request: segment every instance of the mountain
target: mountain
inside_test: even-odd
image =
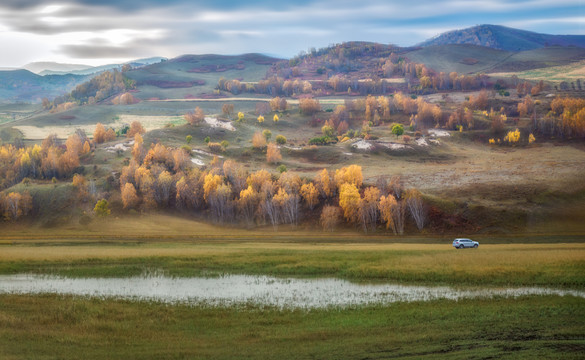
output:
[[[63,75],[67,74],[78,75],[87,75],[96,74],[105,71],[116,69],[120,70],[122,66],[127,64],[132,66],[133,68],[140,67],[161,62],[167,60],[167,58],[161,57],[153,57],[147,58],[134,60],[125,63],[119,64],[110,64],[92,67],[88,66],[84,68],[77,69],[61,70],[53,70],[48,68],[42,71],[38,72],[39,75]]]
[[[27,70],[21,69],[8,71],[0,71],[0,101],[11,101],[40,102],[43,97],[52,98],[65,94],[70,91],[78,85],[87,80],[89,76],[73,75],[69,74],[65,75],[53,75],[41,76]]]
[[[78,64],[68,64],[53,62],[33,62],[22,66],[21,70],[24,69],[34,73],[42,75],[42,73],[47,71],[54,72],[69,73],[73,71],[84,70],[92,67],[93,66]]]
[[[513,52],[531,50],[553,46],[573,46],[585,48],[585,35],[556,35],[544,34],[511,28],[497,25],[481,25],[465,29],[446,32],[417,45],[421,47],[426,47],[436,45],[461,44],[466,44],[482,46],[500,50],[511,51]]]

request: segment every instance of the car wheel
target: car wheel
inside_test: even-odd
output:
[[[474,248],[478,248],[478,245],[476,244],[474,244]]]
[[[459,247],[459,249],[463,249],[464,247],[465,246],[461,244]]]

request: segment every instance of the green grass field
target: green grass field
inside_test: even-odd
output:
[[[585,351],[585,300],[571,297],[527,297],[516,299],[445,301],[402,303],[380,307],[363,307],[345,310],[282,310],[251,307],[221,308],[174,306],[153,303],[92,299],[52,295],[30,296],[0,295],[0,357],[4,359],[69,359],[81,356],[85,359],[360,359],[385,359],[389,358],[412,359],[444,359],[495,358],[502,359],[547,358],[580,359]]]

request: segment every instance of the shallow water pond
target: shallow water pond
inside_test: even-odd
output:
[[[472,289],[456,289],[448,287],[435,287],[380,284],[356,284],[345,280],[329,278],[317,279],[278,278],[265,276],[229,275],[213,278],[198,277],[192,278],[178,278],[162,276],[150,276],[123,278],[70,278],[53,276],[21,274],[0,276],[0,293],[29,294],[40,294],[45,293],[164,302],[168,303],[205,304],[215,306],[227,306],[247,304],[274,306],[284,308],[307,308],[346,307],[373,304],[388,304],[396,302],[427,301],[439,299],[489,298],[494,296],[513,297],[528,295],[552,295],[561,296],[570,295],[585,298],[585,292],[579,291],[538,288]]]

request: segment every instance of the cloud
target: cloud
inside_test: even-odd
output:
[[[291,56],[308,47],[320,47],[339,42],[354,40],[374,41],[409,46],[445,31],[485,23],[526,26],[537,32],[541,27],[549,32],[566,31],[568,24],[577,28],[584,15],[579,0],[527,0],[523,1],[501,0],[423,0],[407,2],[400,0],[287,0],[283,1],[263,0],[102,0],[98,2],[94,0],[2,0],[0,8],[0,47],[10,42],[1,40],[21,34],[31,34],[50,44],[52,57],[59,55],[81,59],[141,56],[145,53],[171,57],[186,53],[210,53],[264,52],[286,56]]]

